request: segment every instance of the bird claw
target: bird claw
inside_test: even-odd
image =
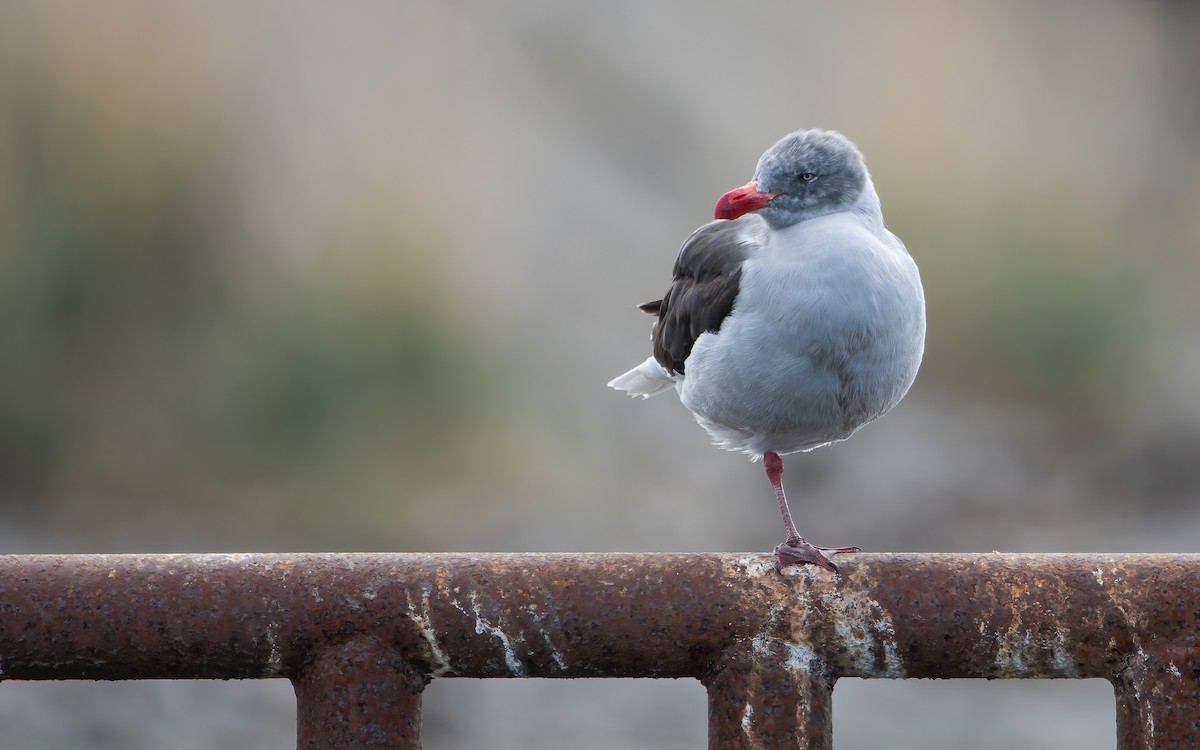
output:
[[[816,547],[802,538],[789,540],[775,547],[773,553],[773,563],[777,572],[782,573],[784,568],[795,565],[808,564],[816,565],[837,573],[839,568],[831,561],[830,556],[838,554],[856,553],[862,551],[858,546],[832,548]]]

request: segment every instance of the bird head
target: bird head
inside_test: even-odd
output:
[[[854,144],[840,134],[832,131],[806,130],[788,134],[761,156],[752,181],[746,185],[726,193],[718,202],[714,213],[716,219],[735,219],[754,210],[774,228],[779,229],[810,218],[853,208],[870,181],[862,156]]]

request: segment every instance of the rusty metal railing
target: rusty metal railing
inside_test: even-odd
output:
[[[1118,749],[1196,747],[1200,734],[1200,555],[861,554],[845,558],[838,577],[811,567],[777,575],[765,554],[255,554],[247,555],[0,556],[0,679],[289,678],[297,691],[299,748],[420,748],[421,690],[432,677],[693,677],[708,687],[710,749],[832,748],[832,690],[838,677],[913,678],[1106,678],[1116,688]]]

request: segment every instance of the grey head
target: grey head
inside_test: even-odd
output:
[[[854,144],[840,133],[816,129],[793,132],[783,138],[761,156],[753,178],[760,193],[776,194],[758,214],[774,228],[779,229],[810,218],[842,211],[870,208],[859,203],[871,183],[862,155]],[[874,191],[870,188],[871,203],[878,209]]]

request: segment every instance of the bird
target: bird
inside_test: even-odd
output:
[[[817,547],[796,531],[783,485],[783,455],[807,451],[844,440],[897,405],[913,384],[923,356],[926,331],[924,292],[918,268],[902,241],[885,227],[879,198],[859,148],[838,131],[813,129],[790,132],[761,155],[750,183],[725,193],[716,204],[713,221],[695,230],[682,245],[674,264],[671,283],[662,298],[637,307],[656,318],[651,333],[652,356],[607,384],[634,397],[646,398],[673,389],[719,448],[744,453],[761,462],[775,494],[787,536],[771,554],[775,570],[811,564],[838,573],[833,555],[862,551],[857,547]]]

